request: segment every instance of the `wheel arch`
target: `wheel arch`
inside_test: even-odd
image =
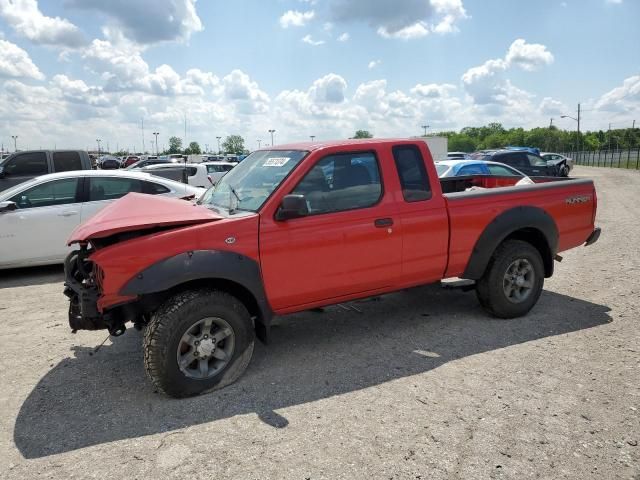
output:
[[[145,313],[154,310],[169,297],[179,292],[207,287],[223,291],[232,295],[242,302],[255,320],[256,334],[261,341],[266,343],[273,314],[264,291],[260,269],[256,261],[246,256],[231,252],[208,250],[198,250],[179,254],[156,263],[148,267],[129,280],[120,291],[121,295],[138,295],[139,303]]]
[[[544,209],[537,207],[525,206],[510,209],[499,214],[489,223],[476,242],[464,272],[462,278],[477,280],[482,277],[496,249],[505,241],[511,239],[521,240],[531,244],[539,251],[543,261],[546,278],[553,276],[554,265],[553,261],[557,250],[559,234],[554,219]]]

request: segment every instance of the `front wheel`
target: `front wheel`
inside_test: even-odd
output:
[[[482,278],[477,282],[476,289],[477,296],[483,308],[493,315],[500,318],[514,318],[524,315],[530,311],[540,297],[544,282],[544,268],[541,256],[537,249],[527,242],[516,240],[509,240],[500,245],[494,254]]]
[[[251,359],[254,347],[254,331],[250,315],[244,305],[234,297],[221,291],[205,289],[182,292],[169,299],[152,317],[145,331],[143,343],[145,369],[154,386],[160,391],[174,397],[188,397],[223,387],[237,380],[246,369]]]

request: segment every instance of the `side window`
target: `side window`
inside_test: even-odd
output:
[[[188,176],[195,176],[197,173],[197,168],[195,167],[187,167],[187,172]]]
[[[496,165],[489,164],[487,167],[491,175],[502,176],[521,176],[516,172],[504,166],[500,165]]]
[[[529,162],[527,156],[523,153],[518,152],[514,153],[503,155],[494,159],[494,161],[506,164],[517,168],[520,167],[525,167],[529,166]]]
[[[140,180],[127,178],[103,177],[92,177],[90,181],[89,201],[96,201],[117,199],[131,192],[142,192],[142,185]]]
[[[71,171],[76,170],[82,170],[82,165],[79,152],[53,152],[53,163],[55,172]]]
[[[426,200],[431,198],[431,191],[428,177],[422,156],[418,148],[414,146],[397,146],[392,149],[396,167],[400,179],[404,200],[408,202],[412,202]]]
[[[32,175],[36,176],[48,173],[47,158],[45,152],[30,152],[17,155],[4,164],[4,172],[8,175]]]
[[[546,162],[541,158],[534,155],[527,154],[528,159],[530,163],[530,165],[535,166],[546,166]]]
[[[49,182],[35,186],[9,199],[17,204],[18,208],[23,209],[76,203],[76,195],[79,178],[68,178]]]
[[[158,194],[162,194],[169,193],[171,189],[169,189],[163,185],[153,182],[143,181],[144,193],[157,195]]]
[[[323,158],[309,171],[296,187],[292,193],[305,195],[310,214],[328,213],[368,207],[372,206],[378,202],[382,195],[382,186],[377,161],[373,153],[358,153],[333,155]]]
[[[468,166],[464,166],[458,171],[457,176],[476,175],[481,175],[485,174],[485,172],[480,165],[466,165]]]

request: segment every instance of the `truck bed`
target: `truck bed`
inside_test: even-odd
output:
[[[535,185],[512,186],[517,179],[508,180],[504,177],[476,176],[472,177],[457,177],[442,180],[443,188],[450,192],[442,194],[447,204],[450,224],[449,260],[445,277],[457,277],[462,275],[478,239],[478,232],[482,232],[500,213],[515,206],[521,205],[523,210],[530,207],[537,207],[543,210],[555,221],[559,236],[557,252],[561,252],[578,246],[584,243],[592,232],[597,200],[593,181],[588,179],[570,179],[559,177],[540,177]],[[464,191],[470,186],[484,187],[482,189]]]

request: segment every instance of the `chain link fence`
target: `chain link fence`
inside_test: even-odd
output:
[[[640,169],[640,148],[632,149],[613,149],[609,150],[568,152],[562,154],[569,157],[574,160],[574,164],[588,166],[633,169]]]

